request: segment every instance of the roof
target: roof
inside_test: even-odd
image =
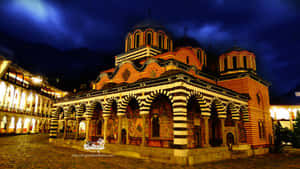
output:
[[[145,30],[149,28],[151,28],[155,30],[163,30],[166,34],[171,35],[165,27],[161,24],[154,20],[148,18],[144,20],[143,20],[135,25],[134,25],[130,31],[131,32],[132,32],[138,29]]]

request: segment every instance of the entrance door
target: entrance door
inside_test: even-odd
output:
[[[230,144],[233,145],[234,143],[234,137],[232,133],[228,133],[227,136],[227,144],[230,145]]]
[[[127,137],[126,130],[124,129],[122,129],[121,134],[121,140],[122,144],[126,144],[126,135]]]
[[[196,147],[201,147],[201,127],[199,126],[195,126],[194,131],[195,146]]]

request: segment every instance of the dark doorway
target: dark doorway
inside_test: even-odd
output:
[[[124,129],[122,129],[121,134],[121,142],[122,144],[126,144],[126,135],[127,137],[126,130]]]
[[[194,129],[195,137],[195,147],[201,147],[201,127],[200,126],[196,126]]]
[[[229,145],[233,145],[234,143],[234,137],[232,133],[228,133],[227,136],[227,144]]]

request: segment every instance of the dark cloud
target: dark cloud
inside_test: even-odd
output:
[[[273,93],[278,94],[286,92],[295,86],[300,82],[297,77],[300,72],[296,65],[300,61],[297,49],[300,47],[299,37],[300,19],[299,12],[300,3],[296,0],[267,0],[237,1],[214,0],[208,1],[191,0],[187,1],[125,1],[117,0],[105,1],[91,0],[87,1],[79,0],[70,1],[14,0],[0,2],[0,20],[1,24],[0,31],[3,33],[26,42],[46,44],[58,49],[59,50],[70,50],[76,48],[88,48],[89,50],[111,52],[112,56],[123,51],[123,41],[127,31],[135,24],[146,17],[150,8],[152,18],[165,25],[173,34],[176,37],[183,36],[184,27],[187,27],[187,35],[194,38],[205,46],[212,45],[219,46],[224,51],[228,48],[237,43],[242,47],[249,49],[255,52],[257,56],[258,68],[260,75],[271,81],[273,85],[271,89]],[[70,68],[84,67],[81,62],[73,61]],[[94,54],[92,59],[98,59]],[[93,67],[92,63],[89,67]]]

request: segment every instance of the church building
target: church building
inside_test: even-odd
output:
[[[87,141],[95,141],[100,138],[104,139],[105,145],[103,152],[171,163],[186,164],[194,164],[203,162],[214,161],[233,158],[235,150],[245,153],[239,156],[247,156],[266,153],[273,139],[272,122],[269,110],[269,88],[270,84],[259,76],[256,71],[256,56],[253,52],[237,47],[233,47],[219,56],[214,70],[210,67],[210,56],[202,47],[184,45],[175,47],[171,34],[161,25],[151,20],[146,20],[134,26],[132,30],[128,32],[125,38],[125,52],[115,56],[115,67],[102,71],[91,85],[93,90],[88,92],[62,98],[53,105],[50,130],[50,142],[80,148]]]

